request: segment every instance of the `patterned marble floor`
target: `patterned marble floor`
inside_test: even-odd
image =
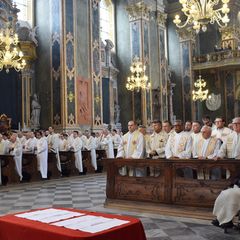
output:
[[[106,179],[104,173],[84,176],[64,178],[54,180],[37,182],[35,183],[25,183],[16,185],[2,186],[0,188],[0,215],[38,208],[52,207],[69,207],[79,209],[87,209],[93,211],[98,211],[126,215],[130,215],[141,219],[144,226],[145,232],[148,240],[217,240],[221,239],[225,240],[236,239],[240,239],[240,233],[233,230],[228,234],[224,234],[222,229],[214,227],[207,221],[183,218],[169,217],[153,214],[134,212],[126,212],[114,209],[109,209],[102,207],[105,200],[105,191]]]

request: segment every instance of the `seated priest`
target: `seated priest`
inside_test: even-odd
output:
[[[128,124],[128,131],[122,138],[118,148],[117,158],[143,158],[144,156],[145,143],[143,134],[138,131],[137,128],[137,123],[134,121],[129,121]],[[140,168],[139,170],[141,171],[136,171],[137,169],[132,168],[128,168],[129,170],[129,176],[134,176],[139,175],[137,176],[145,175],[145,169],[143,169],[143,173]],[[126,175],[127,173],[127,168],[123,167],[121,170],[120,174],[122,175]]]
[[[222,145],[218,153],[217,157],[218,159],[225,158],[231,158],[240,159],[240,117],[237,117],[232,120],[233,125],[233,132],[227,136],[226,140]]]
[[[239,177],[234,180],[232,187],[222,191],[216,199],[214,204],[213,215],[216,216],[216,219],[212,221],[212,225],[219,226],[225,228],[229,228],[233,227],[233,223],[232,221],[233,219],[237,214],[240,210],[240,179]]]

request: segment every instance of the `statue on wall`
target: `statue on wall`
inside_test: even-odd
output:
[[[31,121],[30,119],[31,127],[32,129],[36,129],[35,130],[40,128],[40,124],[39,121],[40,117],[41,105],[39,103],[38,97],[36,93],[34,93],[33,98],[31,104]]]

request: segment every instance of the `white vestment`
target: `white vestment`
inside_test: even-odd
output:
[[[96,149],[96,139],[94,137],[90,136],[89,138],[86,138],[85,143],[85,147],[84,145],[85,149],[86,149],[90,151],[91,151],[91,161],[92,165],[96,171],[97,169],[97,164]]]
[[[104,136],[101,140],[100,145],[103,147],[101,148],[106,150],[107,158],[114,158],[114,151],[112,138],[110,134],[106,136]]]
[[[19,140],[17,139],[15,142],[15,143],[10,142],[9,146],[10,150],[12,147],[13,149],[14,150],[9,153],[14,156],[14,158],[16,170],[20,178],[20,182],[21,181],[23,176],[22,175],[22,146]]]
[[[183,132],[177,133],[175,132],[170,135],[167,142],[165,149],[165,152],[166,158],[176,157],[180,158],[187,159],[191,157],[192,143],[192,139],[190,134],[186,134],[188,133],[181,131]]]
[[[57,167],[60,172],[61,172],[61,166],[59,152],[59,139],[60,139],[58,134],[52,133],[54,134],[49,134],[47,138],[48,143],[48,147],[50,151],[55,153],[56,154],[57,162]]]
[[[82,154],[81,150],[82,148],[82,141],[80,137],[77,137],[73,139],[72,143],[73,144],[69,147],[73,149],[75,158],[75,164],[76,168],[80,171],[78,172],[83,172]]]
[[[220,225],[228,222],[232,220],[236,215],[240,209],[240,188],[236,185],[233,186],[235,187],[222,191],[215,201],[213,212],[213,215],[215,215]]]
[[[37,141],[35,137],[34,138],[30,138],[25,141],[24,147],[23,151],[26,152],[31,152],[33,153],[35,148],[37,144]]]
[[[40,171],[42,178],[47,178],[48,164],[48,144],[46,138],[42,137],[43,138],[37,139],[37,152],[38,170]]]

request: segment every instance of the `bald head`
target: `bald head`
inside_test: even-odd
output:
[[[201,130],[202,136],[204,139],[207,139],[211,137],[212,129],[212,128],[206,125],[204,125]]]

